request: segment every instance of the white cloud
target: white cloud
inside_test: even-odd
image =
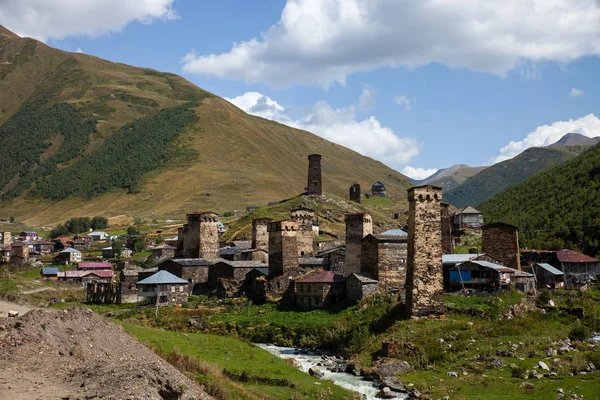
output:
[[[534,79],[540,75],[534,63],[546,61],[565,63],[585,55],[596,55],[600,53],[600,4],[592,0],[322,0],[287,0],[279,21],[257,37],[234,44],[229,52],[218,54],[198,54],[191,52],[184,59],[184,72],[248,82],[265,82],[276,87],[298,84],[327,86],[335,82],[343,84],[349,75],[382,67],[400,67],[414,68],[436,62],[454,68],[466,68],[471,70],[503,75],[512,70],[524,68],[523,75],[526,79]]]
[[[75,52],[80,53],[84,53],[82,49],[79,47],[77,47]]]
[[[28,0],[1,0],[0,5],[0,21],[8,29],[21,36],[31,37],[44,41],[51,39],[61,39],[68,36],[85,35],[93,37],[108,33],[122,30],[129,22],[136,21],[143,23],[150,23],[157,19],[173,19],[178,17],[172,7],[174,0]]]
[[[425,179],[429,177],[439,170],[432,168],[425,169],[425,168],[406,166],[401,171],[401,173],[413,179],[417,180],[421,180]]]
[[[578,133],[585,136],[592,137],[600,136],[600,119],[593,114],[589,114],[576,120],[560,121],[555,122],[550,125],[546,125],[540,126],[530,133],[522,141],[512,141],[507,145],[500,149],[500,154],[490,160],[494,164],[514,157],[528,148],[538,146],[546,146],[554,143],[567,133]]]
[[[585,92],[583,90],[575,88],[572,88],[570,92],[570,96],[573,97],[579,97],[584,96]]]
[[[411,100],[406,97],[407,96],[402,95],[401,96],[397,96],[393,98],[393,102],[398,105],[402,107],[406,112],[410,111],[412,107]]]
[[[342,108],[333,108],[328,102],[320,101],[303,111],[302,115],[293,118],[291,110],[286,109],[274,100],[269,97],[256,92],[248,92],[236,97],[226,99],[248,113],[270,119],[297,128],[309,131],[331,141],[383,162],[394,168],[398,168],[408,163],[419,151],[419,145],[417,139],[413,137],[398,137],[390,128],[382,126],[380,122],[373,116],[357,121],[357,114],[373,101],[373,88],[364,87],[358,105],[352,105]]]

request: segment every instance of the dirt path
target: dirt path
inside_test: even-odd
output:
[[[44,287],[36,289],[28,290],[20,292],[20,294],[30,294],[42,292],[50,290],[55,290],[54,288],[50,287]]]
[[[2,300],[0,300],[0,318],[7,318],[8,316],[8,312],[12,310],[13,311],[18,311],[20,316],[31,310],[35,308],[21,305],[15,303],[9,302]]]

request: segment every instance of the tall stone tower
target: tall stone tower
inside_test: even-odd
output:
[[[321,164],[321,160],[322,156],[318,154],[312,154],[308,156],[309,164],[308,172],[307,195],[322,195],[322,187]]]
[[[8,245],[12,243],[12,236],[11,232],[2,232],[2,240],[1,244],[4,245]]]
[[[344,273],[346,277],[353,273],[360,273],[361,261],[361,242],[363,238],[373,232],[372,217],[367,213],[358,213],[356,214],[348,214],[345,216],[346,230],[346,235]]]
[[[253,253],[253,260],[257,260],[265,262],[268,262],[269,240],[268,226],[272,219],[268,218],[260,218],[252,220],[252,248],[263,251]]]
[[[298,225],[295,221],[283,220],[269,223],[268,227],[269,239],[269,277],[272,278],[283,275],[290,270],[297,269],[299,265],[298,260],[297,237]]]
[[[314,211],[311,209],[301,207],[291,210],[291,220],[297,223],[298,227],[297,237],[298,257],[308,257],[313,256],[314,252],[313,247],[313,228]]]
[[[442,241],[442,250],[443,254],[449,254],[453,253],[453,244],[451,230],[451,220],[449,212],[449,203],[440,203],[441,207],[441,219]]]
[[[408,257],[406,283],[406,303],[409,314],[413,316],[444,315],[442,251],[441,212],[440,208],[441,196],[441,188],[429,185],[424,185],[408,189],[409,212],[408,231]]]
[[[188,223],[183,226],[183,245],[184,257],[189,258],[217,258],[219,246],[218,243],[218,228],[217,230],[218,215],[212,212],[195,212],[187,214]]]
[[[518,227],[499,222],[486,225],[482,227],[482,252],[500,261],[504,266],[515,269],[521,270],[520,257],[520,251],[518,233]]]
[[[361,189],[360,184],[354,183],[349,189],[349,197],[350,201],[352,201],[356,202],[360,204],[361,202]]]

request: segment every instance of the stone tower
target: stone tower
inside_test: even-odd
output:
[[[361,189],[360,184],[354,183],[349,189],[349,197],[350,201],[352,201],[356,202],[360,204],[361,202]]]
[[[360,274],[361,260],[361,242],[363,238],[373,232],[372,217],[367,213],[359,213],[355,214],[348,214],[345,216],[346,230],[346,248],[344,268],[344,276],[348,276],[353,273]]]
[[[515,269],[521,270],[520,257],[520,251],[518,235],[518,227],[499,222],[486,225],[482,227],[482,252],[500,261],[504,266]]]
[[[449,254],[453,253],[453,244],[451,230],[451,220],[449,212],[449,204],[441,202],[441,218],[442,240],[442,250],[443,254]]]
[[[272,278],[284,275],[288,271],[299,268],[298,258],[297,237],[298,225],[295,221],[283,220],[269,223],[268,227],[269,239],[269,277]]]
[[[440,208],[441,196],[441,188],[429,185],[424,185],[408,189],[409,212],[408,231],[408,255],[406,285],[406,303],[409,314],[413,316],[444,315],[442,251],[441,212]]]
[[[183,226],[183,256],[186,258],[217,258],[219,246],[218,241],[218,228],[217,230],[218,215],[212,212],[195,212],[187,214],[188,223]]]
[[[12,243],[12,236],[11,232],[2,232],[2,240],[1,244],[4,245],[8,245]]]
[[[313,244],[313,227],[314,211],[311,209],[301,207],[291,210],[291,220],[297,223],[298,227],[297,237],[298,257],[310,257],[314,255]]]
[[[269,218],[259,218],[252,220],[252,248],[259,250],[253,254],[253,260],[258,260],[267,263],[268,261],[269,241],[268,224],[273,221]]]
[[[307,195],[322,195],[322,188],[321,165],[321,160],[322,156],[318,154],[312,154],[308,156],[309,164],[308,172]]]

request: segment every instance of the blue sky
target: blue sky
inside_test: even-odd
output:
[[[529,146],[550,144],[571,130],[590,136],[600,136],[600,120],[595,116],[599,93],[600,7],[594,0],[458,0],[450,1],[366,0],[221,0],[217,1],[173,0],[6,0],[0,4],[0,23],[20,35],[34,37],[62,50],[79,51],[114,61],[180,74],[197,85],[229,100],[248,112],[305,129],[379,160],[400,171],[419,178],[453,164],[485,165],[515,156]]]

